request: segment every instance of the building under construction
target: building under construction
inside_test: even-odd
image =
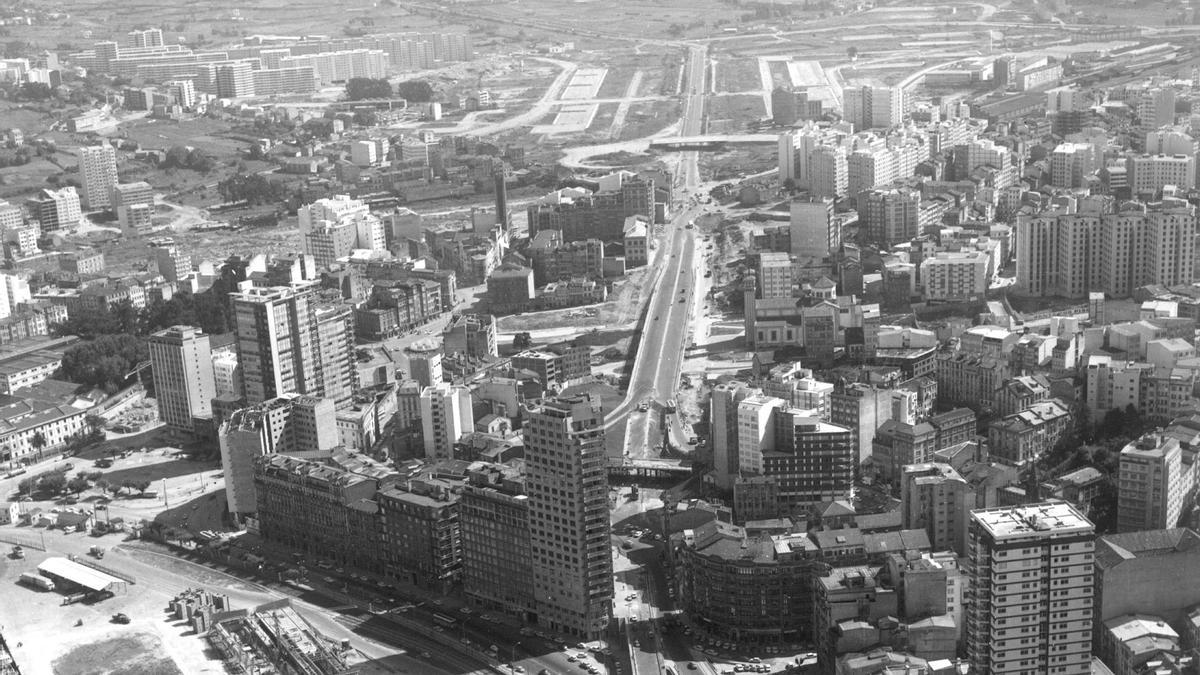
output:
[[[207,637],[212,645],[219,650],[233,673],[278,673],[282,675],[352,675],[358,673],[358,668],[347,666],[346,658],[352,651],[347,640],[339,642],[322,635],[291,607],[290,600],[285,599],[261,605],[251,610],[238,610],[215,614]]]

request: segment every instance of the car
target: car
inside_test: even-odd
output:
[[[690,670],[696,670],[697,666],[695,662],[688,662],[687,669]]]
[[[574,663],[578,661],[577,657],[576,656],[572,654],[568,654],[567,657],[567,661],[571,663]]]
[[[748,660],[752,663],[756,664],[761,663],[761,658],[759,657],[753,657]]]
[[[625,597],[625,601],[632,601],[637,599],[637,593],[632,593],[634,594],[630,594]]]
[[[683,304],[687,301],[686,300],[685,298],[681,298],[678,302],[680,303],[678,304]]]
[[[510,666],[511,670],[515,673],[525,673],[525,668],[518,664],[511,664]]]
[[[131,620],[126,614],[122,613],[117,613],[112,616],[112,622],[120,624],[129,624]]]
[[[325,583],[330,584],[334,584],[336,580],[332,578],[332,577],[326,576],[322,579]]]
[[[463,607],[459,609],[459,612],[465,615],[469,615],[472,614],[472,610],[467,607]]]

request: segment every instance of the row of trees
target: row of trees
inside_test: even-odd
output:
[[[21,494],[31,495],[38,492],[51,495],[58,495],[66,493],[77,495],[94,486],[103,493],[111,493],[114,497],[119,495],[122,490],[126,490],[130,493],[144,494],[153,483],[148,480],[124,479],[119,484],[105,479],[101,472],[81,472],[68,480],[66,472],[51,472],[23,480],[18,487]]]

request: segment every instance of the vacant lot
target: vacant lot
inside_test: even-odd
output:
[[[757,90],[761,88],[759,69],[756,59],[730,59],[718,61],[716,68],[718,92],[740,92]]]
[[[611,67],[596,97],[599,98],[619,98],[624,96],[630,79],[637,70],[637,66],[627,65]]]
[[[618,140],[626,140],[643,138],[660,131],[679,120],[680,114],[678,101],[665,101],[637,102],[631,105],[625,123]]]
[[[769,62],[770,70],[774,87],[787,86],[791,86],[791,77],[787,61],[779,60],[773,60]]]
[[[702,180],[725,180],[747,174],[760,172],[769,170],[777,165],[777,159],[773,150],[757,148],[737,148],[717,153],[700,153],[699,169]]]
[[[759,120],[768,114],[762,96],[757,94],[733,94],[712,96],[708,100],[707,115],[710,120],[730,120],[733,127],[740,128],[751,122]]]
[[[53,662],[54,673],[64,675],[105,675],[119,673],[123,675],[183,675],[171,658],[160,656],[162,645],[158,638],[148,633],[139,633],[131,636],[123,636],[77,647]]]

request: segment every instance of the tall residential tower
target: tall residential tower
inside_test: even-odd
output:
[[[599,638],[608,628],[613,590],[603,417],[600,400],[590,395],[549,400],[530,412],[525,441],[526,483],[529,504],[535,604],[539,623],[551,629],[591,639]]]
[[[1091,673],[1091,648],[1093,615],[1095,528],[1073,505],[1060,501],[972,511],[968,534],[968,556],[967,653],[973,672],[985,675],[1039,673],[1063,675],[1086,675]]]

